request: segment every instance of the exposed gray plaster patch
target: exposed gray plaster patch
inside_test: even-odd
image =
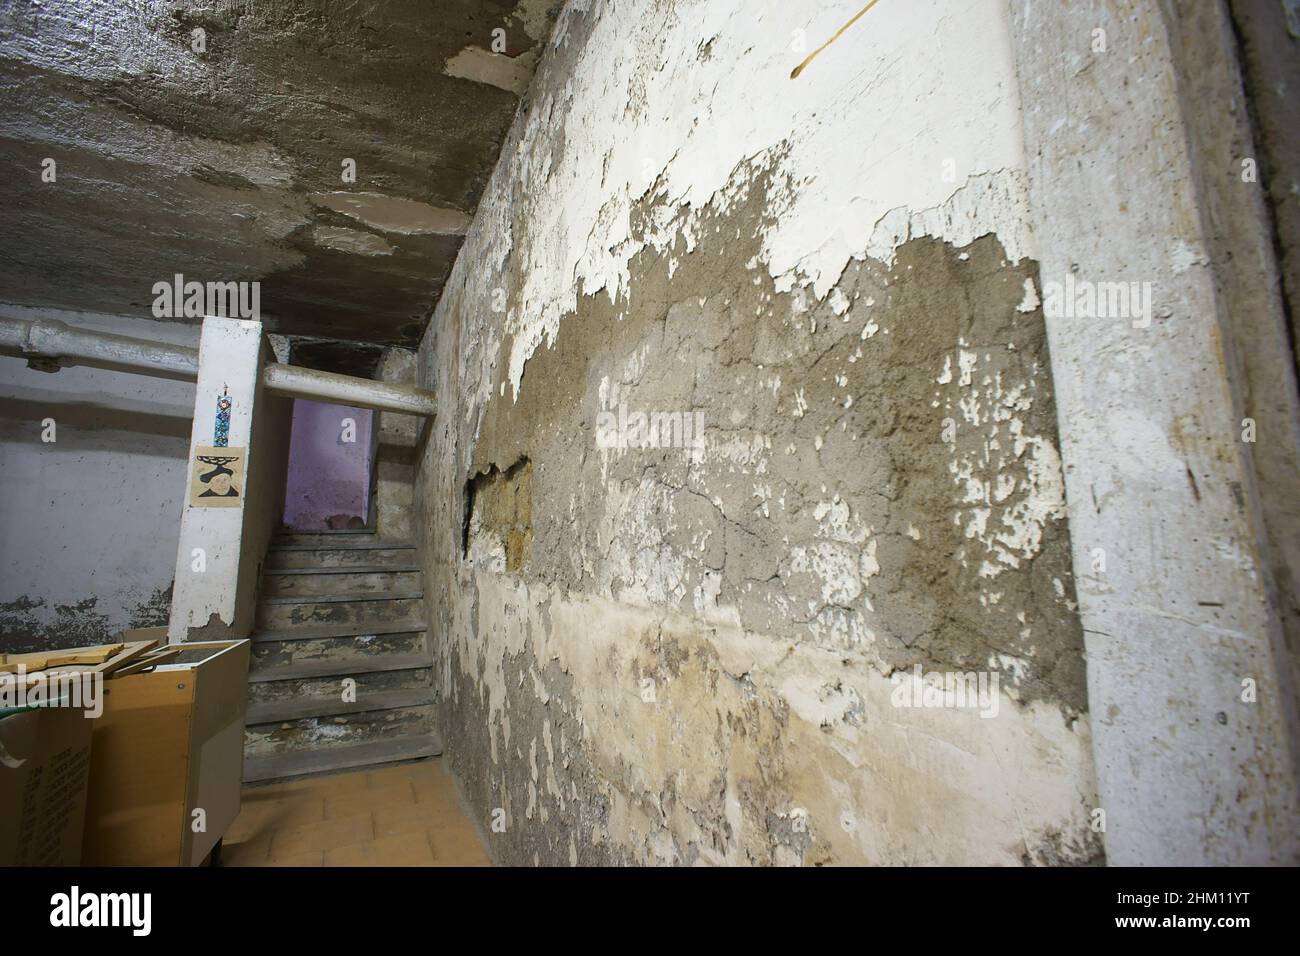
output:
[[[459,210],[431,205],[404,198],[367,192],[314,193],[311,198],[314,203],[353,218],[373,228],[387,232],[409,235],[433,234],[446,235],[462,235],[469,224],[469,217]]]
[[[369,232],[330,226],[316,226],[312,232],[312,238],[318,244],[337,251],[370,256],[380,256],[391,255],[395,248],[382,237]]]

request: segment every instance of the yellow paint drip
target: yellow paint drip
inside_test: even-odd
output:
[[[871,0],[829,39],[810,54],[791,72],[790,76],[792,80],[798,77],[805,68],[816,56],[848,30],[854,23],[880,1],[878,0]]]

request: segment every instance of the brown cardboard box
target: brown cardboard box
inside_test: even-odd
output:
[[[95,760],[91,771],[82,858],[86,866],[193,866],[201,863],[238,814],[242,781],[243,740],[250,644],[249,640],[178,643],[179,655],[148,672],[112,677],[104,683],[104,713],[94,723]]]
[[[45,707],[0,717],[0,866],[73,866],[80,865],[94,722],[80,708]]]

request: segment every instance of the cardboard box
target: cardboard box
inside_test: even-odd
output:
[[[94,722],[80,708],[44,707],[0,717],[0,866],[75,866],[80,865]]]
[[[95,760],[91,768],[82,861],[89,866],[193,866],[201,863],[238,815],[242,782],[243,746],[250,642],[243,640],[181,643],[178,656],[148,672],[111,678],[104,684],[104,713],[94,723]]]

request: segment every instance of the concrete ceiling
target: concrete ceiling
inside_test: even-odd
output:
[[[556,14],[557,0],[215,0],[204,3],[137,0],[5,0],[0,9],[0,302],[149,316],[159,280],[259,281],[262,317],[271,332],[411,347],[418,344]],[[345,159],[356,161],[356,183],[343,181]],[[47,158],[54,160],[55,182],[42,181]]]

